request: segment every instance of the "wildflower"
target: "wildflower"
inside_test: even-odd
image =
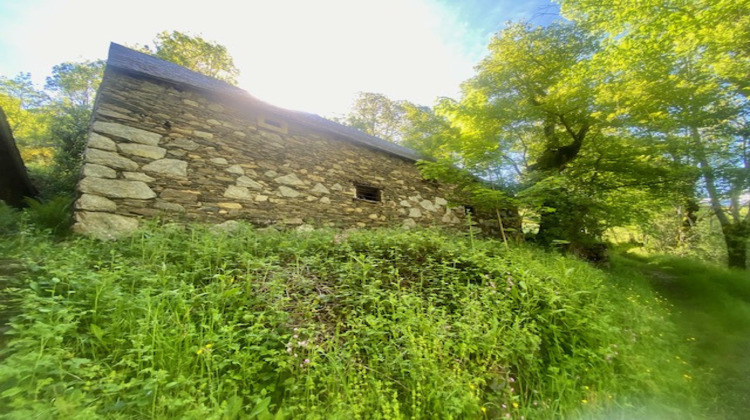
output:
[[[580,401],[584,404],[587,404],[588,403],[587,399],[583,399]]]
[[[687,380],[691,380],[692,378],[693,377],[688,374],[684,374],[683,377]]]
[[[304,364],[308,364],[310,363],[310,359],[305,359],[304,362]]]
[[[519,408],[519,404],[517,402],[513,402],[512,404],[514,408],[517,408],[515,409]]]
[[[199,348],[196,352],[197,355],[201,355],[202,354],[204,350],[203,348]]]
[[[482,406],[484,407],[481,407],[481,409],[482,413],[486,413],[487,411],[486,407]]]
[[[509,380],[510,383],[514,383],[515,381],[516,380],[512,377],[510,377]]]
[[[507,405],[505,404],[503,404],[501,405],[503,409],[507,409]]]

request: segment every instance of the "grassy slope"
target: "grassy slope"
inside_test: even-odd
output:
[[[81,238],[59,242],[26,230],[1,242],[0,251],[28,267],[11,281],[17,287],[10,296],[23,313],[13,320],[13,339],[3,351],[4,360],[0,365],[0,405],[8,418],[42,417],[179,418],[437,418],[543,418],[578,417],[701,418],[700,383],[689,379],[697,374],[686,364],[688,345],[669,320],[669,306],[636,276],[604,273],[574,260],[521,247],[507,250],[498,242],[472,240],[431,231],[315,232],[304,234],[253,231],[246,227],[231,235],[195,227],[153,227],[130,240],[105,243]]]
[[[692,362],[702,374],[697,380],[706,381],[707,400],[712,400],[713,418],[745,419],[750,417],[750,274],[745,271],[729,270],[687,259],[663,256],[647,258],[626,255],[616,260],[617,266],[623,271],[638,272],[645,276],[653,288],[669,299],[674,306],[674,319],[681,334],[693,344],[691,354]]]

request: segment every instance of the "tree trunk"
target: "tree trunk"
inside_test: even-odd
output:
[[[750,224],[742,223],[733,223],[722,227],[722,231],[727,249],[728,257],[728,264],[729,268],[747,269],[747,245],[750,238]]]

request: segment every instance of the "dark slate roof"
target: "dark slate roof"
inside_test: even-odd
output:
[[[261,101],[239,88],[219,80],[190,70],[186,68],[141,52],[136,51],[115,43],[111,43],[107,65],[114,68],[160,80],[228,96],[246,103],[250,106],[259,106],[280,114],[308,127],[314,128],[338,135],[354,143],[388,153],[408,160],[415,161],[426,158],[415,151],[329,120],[314,114],[288,110],[271,105]]]

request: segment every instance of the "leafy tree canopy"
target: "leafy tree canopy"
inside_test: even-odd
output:
[[[226,47],[215,42],[205,40],[200,35],[191,35],[177,31],[169,32],[165,31],[158,34],[154,40],[154,46],[153,50],[148,46],[140,48],[145,52],[150,53],[160,58],[180,65],[195,71],[227,82],[236,86],[236,79],[240,71],[235,67],[234,62]]]

